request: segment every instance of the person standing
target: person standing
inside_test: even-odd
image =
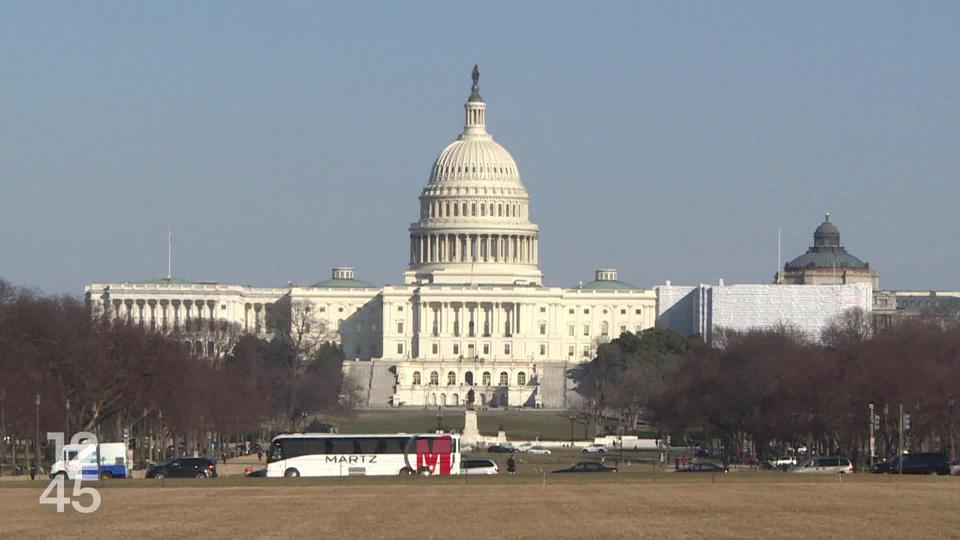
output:
[[[516,463],[513,454],[511,454],[507,461],[507,468],[508,474],[515,474],[516,470]]]

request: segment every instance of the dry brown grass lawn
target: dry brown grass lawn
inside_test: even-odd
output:
[[[103,506],[96,514],[56,513],[54,507],[38,505],[39,489],[0,487],[0,538],[64,537],[133,538],[183,537],[282,538],[294,537],[367,538],[639,538],[848,538],[960,538],[960,478],[793,482],[783,476],[726,478],[717,485],[701,480],[635,481],[622,474],[619,481],[550,483],[544,487],[537,479],[494,479],[467,484],[429,479],[383,482],[302,482],[285,484],[244,478],[242,482],[170,483],[164,489],[141,481],[125,481],[122,486],[102,488]]]

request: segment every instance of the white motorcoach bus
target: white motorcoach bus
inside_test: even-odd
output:
[[[313,433],[299,434],[283,434],[274,438],[269,450],[266,477],[304,477],[417,474],[448,475],[460,473],[460,441],[458,435],[444,434],[364,434],[356,435]]]

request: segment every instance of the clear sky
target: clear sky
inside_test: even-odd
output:
[[[777,267],[777,228],[783,229],[783,260],[804,253],[827,209],[842,233],[842,244],[880,273],[882,288],[960,289],[960,2],[390,2],[30,2],[0,1],[0,278],[52,292],[80,294],[85,282],[142,280],[166,275],[166,226],[175,226],[174,273],[179,278],[268,286],[320,281],[334,265],[355,265],[358,277],[377,284],[398,283],[408,260],[408,225],[418,217],[418,198],[436,154],[460,132],[472,65],[479,63],[489,131],[514,155],[531,199],[531,218],[541,226],[541,264],[547,284],[572,286],[600,267],[619,267],[621,279],[643,287],[665,282],[770,282]]]

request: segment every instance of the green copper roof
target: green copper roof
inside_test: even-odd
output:
[[[624,282],[616,280],[595,280],[580,285],[575,289],[588,290],[635,290],[639,288]]]

